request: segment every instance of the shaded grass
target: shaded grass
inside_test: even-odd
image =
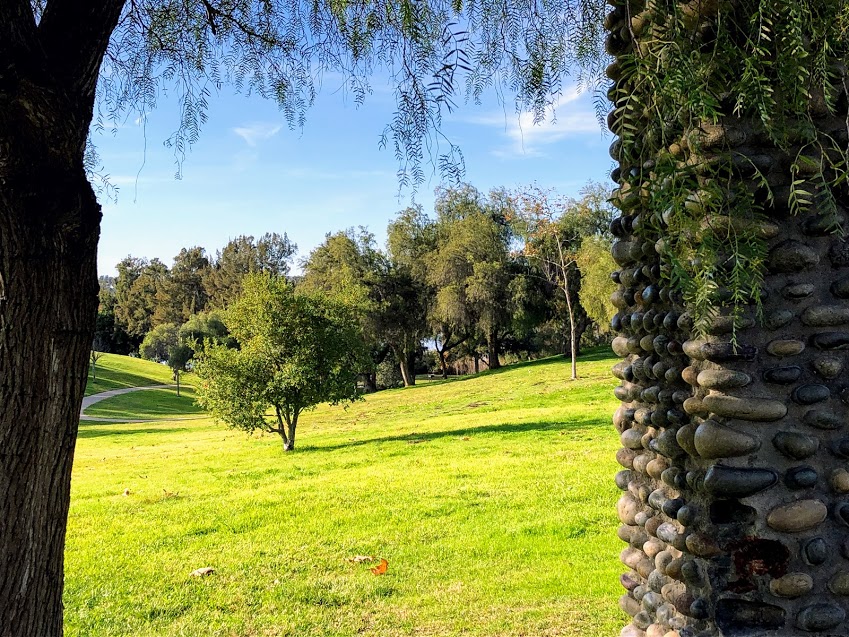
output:
[[[89,364],[88,380],[85,392],[85,396],[114,389],[172,383],[172,372],[167,366],[141,359],[111,354],[105,354],[97,361],[96,372],[97,380],[93,379],[92,375],[91,364]]]
[[[96,403],[84,411],[87,416],[102,418],[139,419],[160,419],[164,417],[203,414],[203,410],[195,403],[195,392],[193,387],[181,383],[180,396],[176,395],[176,389],[155,389],[143,390],[111,397]]]
[[[309,636],[386,635],[554,635],[585,636],[614,635],[623,621],[616,607],[619,571],[613,482],[617,436],[608,421],[615,406],[609,370],[611,358],[581,364],[582,381],[567,382],[569,360],[559,359],[512,367],[473,378],[379,393],[346,408],[322,407],[303,416],[296,453],[284,454],[275,436],[247,436],[207,420],[119,425],[86,424],[82,430],[75,461],[66,562],[66,635]],[[387,574],[376,578],[365,565],[345,560],[354,555],[381,556],[390,561]],[[189,578],[190,571],[205,565],[217,570],[208,578]]]

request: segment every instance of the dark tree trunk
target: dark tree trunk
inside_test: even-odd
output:
[[[613,368],[622,383],[614,392],[623,403],[613,418],[623,446],[616,455],[623,468],[615,480],[623,493],[616,507],[622,524],[618,534],[627,545],[620,557],[629,570],[621,579],[626,591],[619,604],[632,618],[621,637],[675,636],[718,637],[769,635],[788,637],[810,634],[846,635],[849,604],[849,546],[846,542],[849,507],[846,371],[849,342],[849,241],[832,231],[835,217],[845,230],[849,221],[849,196],[844,185],[824,191],[839,174],[827,174],[815,185],[810,173],[790,174],[790,162],[803,148],[778,149],[757,122],[732,112],[734,100],[729,100],[719,125],[677,117],[688,96],[670,105],[676,117],[627,123],[639,132],[638,148],[657,135],[659,128],[680,124],[679,141],[665,140],[657,158],[674,154],[681,185],[688,183],[687,167],[694,167],[698,177],[678,196],[689,201],[707,201],[699,189],[717,186],[710,178],[721,168],[726,196],[757,185],[752,172],[758,164],[775,198],[768,201],[762,188],[763,216],[735,217],[735,210],[710,208],[711,217],[700,220],[728,236],[745,230],[764,242],[763,321],[760,325],[754,307],[744,308],[733,340],[733,311],[717,299],[702,336],[694,328],[695,310],[661,273],[672,265],[659,240],[674,238],[666,227],[667,206],[649,207],[656,197],[654,163],[631,147],[613,147],[622,167],[613,173],[621,186],[616,201],[623,215],[612,223],[617,280],[614,352],[625,359]],[[755,23],[759,3],[689,3],[693,23],[687,32],[711,37],[718,24],[728,30]],[[622,55],[631,50],[631,38],[644,24],[663,25],[662,19],[638,14],[644,4],[617,0],[609,20],[611,50]],[[837,140],[846,149],[846,94],[837,101],[840,112],[830,115],[814,97],[808,105],[816,138]],[[815,204],[793,216],[788,199],[790,179],[798,179],[802,189],[834,196],[838,209],[831,215]],[[609,69],[623,97],[611,119],[613,131],[626,130],[619,121],[630,91],[652,83],[630,83],[623,64]],[[657,27],[649,39],[685,44]],[[717,20],[718,7],[741,10]],[[641,42],[640,55],[651,54],[651,42]],[[698,46],[709,52],[709,43],[698,39]],[[644,106],[645,92],[633,100]],[[724,205],[734,197],[716,197]]]
[[[376,373],[370,372],[362,375],[363,377],[364,391],[367,393],[373,393],[377,391]]]
[[[101,211],[78,159],[50,157],[25,120],[19,120],[12,136],[14,109],[0,97],[0,317],[0,513],[0,637],[54,637],[62,634],[63,556],[74,446],[85,385],[98,301],[96,255]],[[68,166],[56,165],[56,159],[68,160]]]
[[[493,331],[488,335],[487,342],[489,356],[488,359],[488,365],[489,369],[499,369],[501,365],[499,358],[500,344],[497,332]]]
[[[443,380],[448,378],[448,372],[446,354],[444,349],[437,348],[438,357],[439,357],[441,371]]]
[[[85,173],[83,159],[100,63],[123,3],[109,0],[102,2],[50,2],[37,26],[28,2],[0,2],[0,637],[60,637],[63,632],[63,562],[73,454],[98,307],[96,257],[101,211]]]

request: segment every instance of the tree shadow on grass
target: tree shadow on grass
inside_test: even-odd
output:
[[[512,435],[538,431],[560,432],[565,431],[595,430],[601,427],[610,427],[608,419],[588,418],[565,423],[561,422],[550,422],[506,423],[419,433],[414,432],[395,436],[387,436],[365,439],[330,445],[316,445],[304,444],[299,448],[303,451],[331,451],[367,445],[397,442],[405,442],[409,444],[418,444],[444,438],[458,438],[471,437],[483,434],[499,434]]]
[[[111,426],[109,422],[98,422],[96,423],[90,423],[87,427],[85,423],[81,423],[78,433],[78,439],[95,438],[110,436],[133,435],[180,433],[188,432],[191,430],[184,427],[157,427],[135,428],[119,428]],[[112,423],[112,425],[119,425],[127,423]]]

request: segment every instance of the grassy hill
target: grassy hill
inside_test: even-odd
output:
[[[568,361],[556,359],[514,366],[480,376],[376,394],[348,407],[322,407],[303,416],[295,453],[284,454],[279,438],[270,435],[249,437],[206,419],[128,424],[82,424],[75,462],[66,561],[66,636],[337,636],[360,635],[599,636],[616,634],[623,620],[617,608],[620,541],[616,538],[614,456],[619,441],[609,419],[615,407],[609,357],[597,354],[579,365],[582,381],[568,382]],[[357,555],[387,559],[387,574],[372,575],[374,564],[349,561]],[[210,566],[216,572],[206,577],[189,577],[193,569]]]
[[[141,359],[111,354],[103,354],[96,364],[96,381],[93,377],[90,363],[85,396],[109,390],[131,387],[169,384],[173,382],[171,370],[167,366]]]

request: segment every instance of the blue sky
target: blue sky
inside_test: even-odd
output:
[[[208,122],[183,165],[181,181],[176,179],[173,151],[163,145],[179,121],[175,102],[163,98],[158,109],[149,115],[144,126],[130,119],[111,130],[94,132],[93,139],[111,183],[118,188],[117,201],[103,200],[103,219],[98,268],[101,274],[115,274],[115,264],[126,255],[160,259],[169,265],[182,247],[201,245],[213,254],[233,237],[243,234],[258,236],[266,232],[286,232],[299,247],[299,258],[305,256],[330,232],[363,224],[383,243],[387,222],[411,202],[411,192],[398,193],[397,165],[392,148],[379,149],[379,138],[395,107],[390,91],[379,86],[360,108],[327,81],[302,130],[290,130],[274,103],[225,92],[211,98]],[[535,182],[565,194],[574,194],[590,179],[604,182],[612,165],[607,151],[612,138],[601,131],[594,114],[591,95],[569,90],[562,95],[547,122],[534,126],[529,114],[516,114],[510,102],[503,107],[492,95],[484,105],[463,104],[445,120],[444,134],[462,148],[466,161],[466,180],[483,192],[498,186],[512,188]],[[413,197],[430,212],[439,175],[434,173]]]

